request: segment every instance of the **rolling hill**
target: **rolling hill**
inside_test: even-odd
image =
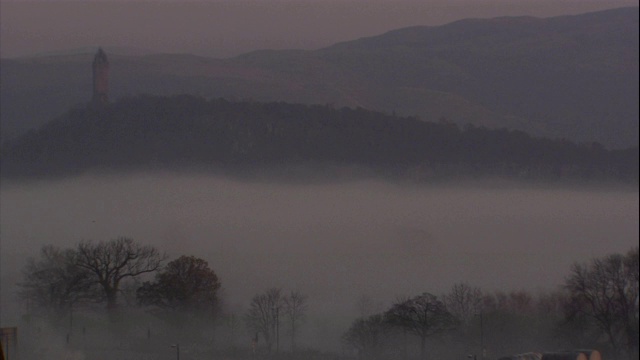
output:
[[[331,106],[247,101],[232,102],[222,99],[206,99],[189,95],[164,97],[144,95],[124,99],[105,105],[95,105],[73,109],[63,116],[2,146],[1,161],[3,178],[13,178],[73,175],[93,170],[122,172],[152,169],[239,173],[261,173],[265,171],[278,176],[297,175],[300,168],[314,177],[328,175],[327,169],[355,171],[359,174],[399,177],[423,180],[459,178],[501,177],[531,180],[610,180],[638,183],[638,147],[621,150],[607,150],[597,143],[580,145],[568,141],[537,138],[520,131],[469,126],[462,128],[448,121],[430,122],[411,117],[400,117],[363,109],[335,108]]]
[[[621,8],[580,15],[549,18],[515,17],[463,20],[437,27],[421,26],[401,29],[312,51],[294,50],[262,50],[227,59],[217,59],[181,54],[164,54],[137,56],[111,55],[111,99],[143,93],[158,95],[189,94],[213,98],[244,99],[358,107],[435,121],[444,118],[455,123],[521,130],[536,135],[582,142],[597,141],[612,149],[638,145],[639,93],[639,33],[638,8]],[[2,108],[0,112],[3,139],[12,138],[61,114],[70,107],[90,99],[92,54],[71,54],[17,59],[2,59],[0,66]]]

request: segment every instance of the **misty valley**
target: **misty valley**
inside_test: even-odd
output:
[[[306,296],[304,317],[298,324],[295,352],[291,352],[291,328],[282,315],[279,355],[284,358],[349,358],[360,355],[369,358],[419,357],[419,339],[410,335],[352,334],[357,323],[387,311],[396,302],[430,292],[461,318],[459,324],[427,338],[426,348],[430,358],[453,359],[480,352],[479,300],[482,304],[484,345],[487,359],[531,351],[551,351],[595,345],[609,356],[606,339],[589,335],[595,329],[584,323],[565,323],[565,280],[571,273],[573,263],[585,264],[613,253],[624,254],[638,244],[638,191],[633,187],[533,185],[503,181],[477,182],[441,185],[361,179],[336,182],[296,183],[248,180],[210,175],[164,172],[152,172],[124,175],[88,175],[53,181],[40,181],[24,184],[2,182],[2,284],[3,322],[20,324],[20,341],[30,345],[21,349],[25,358],[42,356],[42,351],[88,359],[104,357],[170,359],[176,354],[167,346],[179,342],[183,358],[249,358],[253,356],[276,356],[274,329],[269,340],[246,324],[251,299],[271,289],[281,289],[282,299],[294,291]],[[106,241],[124,236],[168,254],[165,263],[185,255],[204,259],[219,278],[218,307],[205,321],[176,325],[161,308],[137,303],[135,288],[154,278],[151,272],[123,285],[115,316],[96,298],[78,302],[71,313],[64,308],[58,318],[17,297],[27,258],[40,259],[39,249],[47,244],[71,250],[81,241]],[[466,286],[475,299],[459,309],[446,300],[456,286]],[[375,323],[357,325],[376,332]],[[251,350],[257,333],[256,355]]]
[[[630,360],[639,358],[639,177],[638,8],[567,1],[545,2],[550,17],[515,16],[464,18],[445,24],[408,26],[315,49],[312,45],[347,36],[338,28],[300,40],[301,49],[258,49],[256,33],[212,35],[201,22],[225,24],[247,16],[256,20],[290,9],[300,16],[326,17],[338,7],[354,26],[365,2],[296,1],[219,3],[127,2],[88,4],[12,4],[2,8],[21,19],[32,10],[82,8],[88,25],[95,9],[121,29],[137,27],[117,19],[153,7],[191,14],[200,34],[179,47],[168,39],[181,37],[174,22],[144,41],[156,50],[123,49],[132,33],[104,46],[17,57],[6,54],[37,46],[39,36],[61,45],[64,35],[37,35],[39,26],[2,15],[2,40],[12,40],[1,58],[0,233],[0,360],[171,360]],[[372,2],[369,16],[403,16],[423,7],[420,3]],[[433,2],[434,14],[482,2]],[[222,59],[205,57],[203,53],[233,53],[250,45],[252,51]],[[86,33],[91,43],[113,37]],[[167,53],[187,47],[199,53]],[[490,9],[495,2],[486,0],[479,8]],[[305,28],[294,36],[315,32]]]

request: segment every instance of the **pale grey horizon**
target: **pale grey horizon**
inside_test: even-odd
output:
[[[638,6],[638,0],[532,0],[524,1],[490,0],[419,1],[411,0],[391,1],[385,0],[264,0],[179,2],[168,0],[136,1],[122,0],[97,1],[28,0],[0,1],[0,57],[9,58],[64,51],[102,47],[114,49],[125,54],[158,53],[188,53],[196,55],[216,57],[231,57],[255,50],[270,49],[315,49],[358,38],[378,35],[388,31],[409,26],[426,25],[435,26],[466,18],[487,18],[503,16],[524,16],[547,17],[577,14],[627,6]]]

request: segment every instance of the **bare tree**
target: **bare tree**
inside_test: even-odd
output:
[[[616,254],[594,259],[588,264],[574,264],[565,285],[571,295],[570,302],[567,307],[567,316],[569,320],[583,315],[593,320],[595,326],[607,339],[616,357],[620,356],[624,348],[629,359],[637,358],[638,352],[638,247],[624,255]]]
[[[296,337],[297,327],[304,319],[307,308],[307,296],[297,291],[292,291],[288,296],[284,297],[284,312],[289,322],[291,334],[291,351],[294,352],[296,347]]]
[[[117,305],[117,299],[121,281],[126,278],[130,278],[158,270],[166,257],[152,247],[139,245],[129,238],[122,237],[116,239],[95,244],[85,241],[80,242],[77,248],[77,254],[76,265],[92,274],[94,280],[102,289],[106,298],[108,309],[114,309]]]
[[[367,359],[377,358],[383,350],[384,342],[389,336],[389,324],[382,314],[377,314],[366,317],[362,317],[354,321],[349,329],[345,333],[342,338],[345,343],[356,350],[360,358]]]
[[[279,334],[279,321],[280,311],[283,305],[282,289],[276,288],[271,288],[260,294],[254,296],[251,301],[248,312],[245,317],[246,324],[249,330],[256,334],[257,338],[261,333],[267,345],[269,353],[271,351],[275,340],[277,346]]]
[[[627,346],[630,358],[636,359],[640,357],[640,299],[639,293],[640,289],[640,257],[638,247],[627,252],[623,260],[624,274],[625,282],[619,283],[617,288],[621,298],[625,300],[620,308],[619,315],[625,320],[624,324],[625,332],[627,336]]]
[[[76,266],[77,255],[75,251],[68,249],[63,250],[50,244],[42,247],[39,259],[29,258],[23,272],[23,281],[18,284],[21,289],[19,295],[31,305],[42,309],[51,310],[59,317],[63,316],[68,313],[75,304],[92,297],[95,293],[95,284],[90,273]]]
[[[480,288],[471,286],[465,283],[458,283],[453,285],[449,293],[448,293],[443,296],[443,301],[447,310],[453,315],[462,323],[468,323],[475,315],[480,314],[482,307],[482,292]]]
[[[426,355],[426,341],[428,337],[438,334],[455,327],[456,321],[453,315],[447,310],[445,306],[436,296],[429,293],[423,293],[423,294],[409,299],[398,301],[385,313],[385,317],[390,324],[399,327],[416,336],[420,339],[420,347],[421,359],[424,359]]]

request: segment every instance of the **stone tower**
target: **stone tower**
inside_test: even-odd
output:
[[[93,61],[93,97],[92,99],[94,103],[105,104],[108,102],[108,90],[109,68],[109,63],[105,52],[100,48],[96,54]]]

